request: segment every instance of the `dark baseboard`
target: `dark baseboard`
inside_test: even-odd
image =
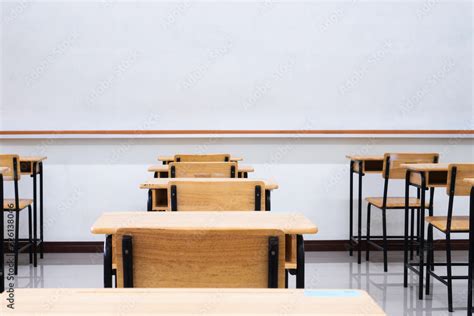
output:
[[[311,252],[332,251],[349,251],[349,240],[305,240],[305,251]],[[469,250],[469,241],[463,239],[461,240],[451,240],[451,246],[452,250]],[[403,241],[396,241],[392,240],[388,242],[388,249],[402,251],[403,249]],[[434,240],[434,246],[435,250],[446,250],[446,244],[445,240]],[[365,251],[366,247],[366,242],[362,240],[361,245],[361,249]],[[377,241],[377,244],[382,245],[382,241]],[[371,250],[378,250],[374,247],[371,247]],[[355,251],[358,248],[354,248]]]
[[[64,242],[44,242],[44,253],[103,253],[103,242],[70,241]],[[349,242],[347,240],[305,240],[305,251],[313,252],[348,251]],[[469,240],[451,240],[452,250],[468,250]],[[403,250],[403,241],[389,241],[388,244],[389,250]],[[434,244],[436,250],[446,250],[446,244],[444,240],[437,240]],[[366,243],[362,241],[361,246],[362,251],[366,249]],[[376,250],[373,246],[372,249]]]

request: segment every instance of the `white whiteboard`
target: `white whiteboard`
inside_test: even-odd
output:
[[[472,91],[473,1],[381,1],[315,1],[123,1],[105,0],[101,1],[2,1],[1,6],[1,81],[0,130],[55,130],[110,129],[153,130],[157,129],[210,130],[228,129],[249,130],[319,129],[471,129],[473,124]]]

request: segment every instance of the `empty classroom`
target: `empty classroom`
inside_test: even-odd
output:
[[[358,315],[419,316],[473,315],[474,248],[474,209],[473,0],[221,0],[30,0],[1,0],[0,5],[0,201],[0,315]]]

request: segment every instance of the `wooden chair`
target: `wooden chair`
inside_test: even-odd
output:
[[[238,170],[238,162],[175,162],[169,164],[169,173],[170,178],[236,178]]]
[[[19,196],[19,188],[18,183],[21,176],[19,169],[20,160],[18,155],[0,155],[0,166],[10,168],[3,176],[4,181],[13,181],[14,185],[14,198],[5,198],[3,204],[3,211],[8,212],[15,211],[15,220],[14,224],[15,234],[13,250],[14,254],[14,274],[17,275],[18,271],[18,254],[28,247],[29,253],[29,260],[30,264],[33,263],[33,250],[34,248],[32,236],[32,207],[33,200],[29,199],[21,199]],[[20,212],[26,208],[28,208],[28,240],[22,240],[19,238]],[[19,244],[20,241],[27,241],[27,244],[20,249]]]
[[[250,181],[234,179],[222,182],[222,181],[217,182],[204,180],[188,181],[184,180],[180,181],[169,181],[170,188],[168,191],[168,198],[172,211],[257,211],[266,210],[266,200],[267,196],[265,188],[265,183],[262,181]]]
[[[117,260],[117,287],[161,288],[283,288],[285,284],[284,266],[285,260],[285,236],[282,231],[266,229],[256,230],[193,230],[139,229],[119,229],[116,236],[118,245],[113,249]]]
[[[436,264],[436,266],[446,266],[447,276],[441,276],[435,273],[434,268],[435,265],[433,252],[428,251],[427,260],[427,266],[431,268],[426,268],[426,295],[430,294],[430,276],[432,276],[448,287],[448,306],[449,312],[453,312],[453,304],[452,279],[467,279],[467,276],[452,276],[452,265],[468,265],[466,264],[453,264],[451,257],[451,233],[469,233],[469,216],[453,216],[454,200],[455,196],[470,196],[471,185],[463,181],[466,178],[474,177],[474,163],[466,164],[450,164],[449,166],[447,187],[446,191],[449,196],[447,212],[447,216],[427,216],[424,221],[428,223],[428,232],[427,249],[433,249],[433,228],[435,228],[446,236],[446,264]]]
[[[174,162],[229,162],[230,158],[230,154],[176,154],[174,157]]]
[[[405,180],[406,170],[400,165],[411,163],[437,163],[439,156],[437,153],[386,153],[384,156],[384,161],[382,174],[384,179],[383,197],[367,197],[366,200],[368,202],[367,211],[367,234],[366,260],[369,260],[370,248],[372,246],[383,251],[384,265],[384,271],[388,272],[388,248],[387,239],[400,239],[404,236],[387,236],[386,210],[405,210],[405,197],[388,197],[389,179],[394,179]],[[373,206],[382,211],[382,246],[372,241],[370,233],[371,217],[371,207]],[[421,209],[421,202],[419,198],[410,198],[409,203],[409,207],[411,210],[412,226],[411,230],[412,240],[414,235],[413,230],[414,216],[415,210]],[[424,206],[431,209],[432,203],[430,198],[430,202]]]

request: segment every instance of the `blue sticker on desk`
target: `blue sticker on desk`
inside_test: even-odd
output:
[[[313,297],[359,297],[360,295],[360,291],[352,290],[304,290],[304,296]]]

